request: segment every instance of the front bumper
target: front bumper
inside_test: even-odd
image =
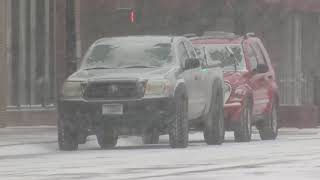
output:
[[[109,123],[113,126],[121,127],[136,128],[143,128],[153,126],[162,126],[165,122],[173,117],[175,111],[174,109],[175,107],[173,98],[164,98],[141,99],[125,100],[96,100],[88,101],[81,99],[63,99],[59,101],[58,106],[59,113],[60,117],[71,118],[77,121],[84,121],[92,126],[98,125],[101,121],[105,121]],[[105,104],[123,104],[123,115],[102,115],[102,106]]]

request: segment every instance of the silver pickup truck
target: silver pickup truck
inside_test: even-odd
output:
[[[80,68],[65,81],[58,103],[59,118],[58,123],[58,141],[60,150],[76,150],[79,144],[84,144],[88,135],[96,135],[100,148],[111,148],[116,146],[119,135],[135,135],[142,136],[145,144],[158,144],[160,134],[169,134],[170,147],[175,148],[184,148],[188,146],[189,129],[203,130],[205,141],[209,144],[221,144],[224,140],[224,121],[223,117],[224,91],[223,73],[219,62],[208,62],[198,57],[190,41],[184,37],[158,36],[133,36],[129,37],[119,37],[99,39],[89,49],[82,61]]]

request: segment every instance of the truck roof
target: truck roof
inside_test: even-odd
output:
[[[135,41],[136,42],[153,42],[168,43],[172,43],[173,39],[176,38],[181,38],[183,37],[175,36],[164,36],[158,35],[160,36],[128,36],[112,37],[108,37],[100,39],[95,42],[95,44],[99,43],[114,42]]]

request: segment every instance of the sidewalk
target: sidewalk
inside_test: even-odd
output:
[[[14,127],[0,128],[0,146],[14,145],[27,144],[48,143],[57,141],[56,127],[52,126],[39,126],[35,127]]]

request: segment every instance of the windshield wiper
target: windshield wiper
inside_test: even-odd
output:
[[[90,68],[86,68],[83,70],[89,70],[102,69],[118,69],[114,67],[92,67]]]
[[[153,66],[139,65],[132,65],[134,66],[130,66],[120,67],[123,68],[152,68],[161,67],[159,66]]]

